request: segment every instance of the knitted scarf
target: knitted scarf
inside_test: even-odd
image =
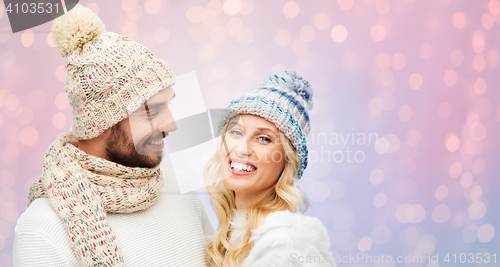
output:
[[[63,222],[70,240],[72,248],[81,266],[125,266],[122,256],[118,248],[118,243],[108,224],[106,216],[106,212],[121,213],[129,213],[146,209],[152,205],[161,191],[163,184],[163,178],[160,168],[131,168],[87,154],[76,147],[78,140],[71,131],[60,136],[49,148],[44,160],[43,173],[39,178],[34,181],[29,193],[28,206],[37,198],[46,197],[50,199],[51,205]]]

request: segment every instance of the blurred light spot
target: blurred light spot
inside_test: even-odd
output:
[[[440,117],[440,118],[444,119],[448,118],[451,114],[452,108],[450,104],[445,102],[441,103],[438,109],[438,113]]]
[[[20,109],[19,109],[16,115],[17,122],[21,125],[27,125],[32,122],[32,121],[34,117],[34,113],[30,107],[24,107]]]
[[[194,22],[200,22],[206,19],[208,15],[208,13],[206,9],[204,7],[200,6],[194,6],[190,8],[189,8],[186,13],[186,17],[189,21]],[[227,0],[229,1],[231,0]]]
[[[391,57],[389,53],[383,52],[379,52],[376,56],[375,61],[377,65],[380,69],[387,69],[390,67],[391,63]]]
[[[227,22],[227,26],[226,27],[229,33],[235,35],[239,33],[243,28],[243,24],[242,21],[238,18],[232,18]]]
[[[482,55],[476,55],[473,60],[473,67],[477,72],[481,72],[485,69],[486,65],[486,60],[484,56]]]
[[[455,12],[452,17],[452,21],[454,26],[459,29],[461,29],[465,27],[466,21],[466,17],[464,13],[460,12]]]
[[[8,170],[4,170],[0,172],[0,187],[4,189],[9,189],[13,187],[16,181],[16,179],[14,175],[9,171]],[[2,225],[2,221],[0,221],[0,225]],[[0,230],[0,234],[2,234],[1,231],[1,227]]]
[[[490,14],[488,13],[484,13],[486,14],[483,14],[481,21],[483,27],[488,30],[492,28],[495,22],[495,21],[494,17]]]
[[[253,1],[251,0],[243,0],[242,3],[242,7],[240,13],[244,15],[249,15],[253,11],[254,7]]]
[[[398,137],[396,135],[392,134],[387,134],[383,136],[389,143],[389,147],[387,153],[394,153],[399,150],[400,146],[400,141]]]
[[[207,5],[207,11],[210,16],[218,16],[222,13],[223,9],[223,5],[221,1],[217,0],[211,0]]]
[[[467,117],[467,125],[470,127],[480,122],[480,118],[478,114],[479,113],[474,112],[470,112]]]
[[[411,119],[412,115],[412,108],[407,105],[403,105],[399,110],[399,117],[402,122],[407,122]]]
[[[222,62],[221,63],[215,64],[213,68],[214,77],[219,78],[217,79],[222,79],[226,78],[229,73],[229,68],[227,64]]]
[[[487,86],[486,81],[480,78],[476,80],[473,87],[474,88],[474,92],[478,95],[480,95],[484,94],[485,91]]]
[[[377,0],[377,2],[375,4],[375,9],[377,13],[381,15],[385,15],[389,13],[390,9],[390,4],[388,0]]]
[[[471,191],[470,196],[471,201],[479,201],[483,195],[483,190],[480,186],[476,185],[478,186],[473,187]]]
[[[381,154],[381,155],[386,153],[388,151],[389,147],[389,141],[386,139],[382,137],[383,138],[379,138],[374,146],[376,153]]]
[[[374,41],[379,42],[383,40],[385,38],[386,32],[385,28],[381,25],[375,25],[371,28],[370,33],[371,37]]]
[[[287,69],[284,65],[280,64],[277,64],[272,67],[271,72],[273,74],[278,74]]]
[[[327,199],[330,191],[328,186],[324,183],[318,182],[314,182],[308,187],[307,192],[308,197],[313,201],[317,202],[321,202]]]
[[[237,36],[238,42],[242,45],[248,45],[252,43],[253,41],[253,34],[252,30],[248,29],[242,29]]]
[[[58,109],[62,110],[66,109],[69,104],[67,97],[65,93],[61,93],[57,95],[55,99],[55,104]]]
[[[170,36],[170,32],[168,28],[164,27],[160,27],[154,31],[154,40],[159,44],[164,44],[168,41]]]
[[[4,4],[1,4],[0,2],[0,20],[2,18],[4,14],[5,8]]]
[[[461,177],[460,183],[462,187],[462,188],[466,188],[470,186],[472,184],[473,180],[473,175],[469,172],[465,172]]]
[[[464,55],[462,51],[458,49],[456,49],[452,51],[451,56],[451,60],[453,64],[457,66],[461,65],[464,59]]]
[[[246,78],[250,77],[253,75],[254,69],[254,65],[249,61],[244,61],[240,63],[238,67],[238,71],[241,77]]]
[[[384,174],[382,170],[377,168],[377,169],[372,170],[369,177],[370,181],[373,185],[377,185],[381,183],[384,179]]]
[[[472,155],[475,153],[478,148],[478,143],[472,139],[470,138],[466,140],[467,141],[463,144],[463,148],[465,152],[466,153]]]
[[[194,41],[198,42],[202,42],[205,41],[210,38],[210,33],[209,26],[206,24],[198,24],[191,27],[188,34],[190,38]]]
[[[11,33],[11,28],[7,26],[0,28],[0,32],[1,30],[2,34],[0,34],[0,43],[5,43],[9,40]]]
[[[21,37],[21,41],[24,47],[28,47],[32,45],[34,41],[35,37],[34,32],[30,30],[27,30],[23,32]]]
[[[447,186],[443,184],[443,185],[438,186],[435,192],[435,195],[436,199],[440,201],[445,199],[446,198],[448,194],[448,190]]]
[[[7,69],[11,67],[15,62],[16,61],[16,57],[15,53],[11,51],[7,51],[7,52],[1,54],[0,57],[0,67]],[[0,34],[1,37],[4,34]]]
[[[416,245],[422,235],[423,235],[424,231],[420,226],[415,226],[407,228],[400,232],[399,240],[401,245],[406,246],[411,246]]]
[[[495,231],[494,227],[490,224],[484,224],[479,228],[477,232],[477,236],[478,240],[482,243],[486,243],[492,240],[495,235]]]
[[[214,26],[216,27],[212,28],[210,35],[211,40],[216,43],[220,43],[221,42],[225,39],[226,35],[226,30],[224,27],[220,26]]]
[[[366,236],[362,238],[358,241],[358,249],[363,252],[368,251],[372,246],[372,241],[370,237]]]
[[[325,13],[318,13],[314,18],[314,26],[320,30],[324,30],[330,27],[331,22],[330,21],[329,15]]]
[[[476,103],[476,111],[482,116],[489,116],[492,112],[492,105],[490,101],[487,98],[481,97],[477,99],[475,105]]]
[[[473,38],[472,45],[473,50],[478,54],[482,53],[484,51],[485,45],[485,38],[484,33],[480,32],[481,31],[476,31]]]
[[[298,15],[300,11],[299,5],[295,2],[291,1],[287,3],[286,3],[283,8],[283,12],[286,17],[292,19],[298,16]]]
[[[58,66],[55,73],[56,77],[58,81],[63,82],[66,80],[66,70],[63,63],[63,65]]]
[[[66,116],[65,114],[61,112],[58,112],[54,114],[53,119],[52,121],[54,126],[58,129],[62,129],[66,124]]]
[[[483,218],[486,213],[486,208],[485,204],[481,201],[474,201],[469,205],[468,212],[471,219],[476,220]]]
[[[375,227],[372,231],[370,236],[372,240],[373,243],[378,244],[385,244],[391,240],[392,236],[392,232],[390,228],[388,226],[384,225],[380,225],[380,226]]]
[[[458,79],[456,72],[452,70],[449,70],[445,72],[444,76],[444,80],[446,85],[451,87],[452,86],[457,82],[457,77]]]
[[[417,90],[418,89],[422,86],[423,82],[423,80],[422,76],[418,73],[414,73],[410,75],[409,80],[409,85],[413,90]]]
[[[407,143],[411,146],[416,146],[419,142],[421,138],[421,134],[419,130],[415,129],[413,129],[408,132],[406,137],[407,139]]]
[[[381,208],[386,205],[387,201],[387,195],[385,193],[381,192],[380,192],[376,194],[373,199],[373,205],[377,208]]]
[[[414,195],[417,190],[417,185],[415,181],[413,179],[409,178],[401,178],[398,182],[396,187],[398,195],[402,196],[403,197],[409,197],[413,195]]]
[[[21,107],[21,105],[16,95],[12,94],[11,94],[7,96],[5,100],[5,108],[10,111],[13,112],[17,110],[17,109]]]
[[[281,47],[285,47],[289,45],[291,43],[292,37],[290,32],[286,30],[281,30],[277,32],[275,36],[275,41],[277,45]]]
[[[497,66],[500,59],[500,57],[499,53],[495,50],[490,50],[487,56],[487,60],[490,67],[495,67]]]
[[[159,0],[147,0],[145,4],[145,9],[146,13],[150,14],[151,15],[155,14],[160,11],[161,7],[161,1]]]
[[[478,123],[473,124],[469,129],[469,133],[472,139],[476,141],[480,141],[484,139],[486,135],[486,129],[483,124],[482,124],[478,122]]]
[[[21,130],[19,137],[20,140],[23,145],[30,147],[28,146],[33,146],[38,140],[38,133],[36,129],[30,126],[31,127],[27,127]]]
[[[394,79],[394,75],[393,75],[392,71],[391,71],[387,69],[384,69],[380,71],[379,79],[382,85],[384,86],[388,86],[392,84]]]
[[[371,98],[368,104],[368,108],[371,114],[378,114],[383,110],[384,104],[382,98],[378,97],[375,97]]]
[[[17,221],[17,220],[19,216],[19,212],[15,204],[11,202],[6,202],[2,204],[0,209],[1,215],[2,218],[7,221],[13,222]]]
[[[85,6],[93,11],[91,12],[94,12],[97,16],[99,13],[100,9],[98,4],[93,2],[88,4]]]
[[[452,178],[455,178],[459,176],[462,172],[462,164],[458,162],[455,162],[451,164],[449,169],[449,173]]]
[[[47,36],[47,42],[50,47],[55,47],[55,45],[53,41],[52,34],[52,32],[50,32]]]
[[[458,149],[460,145],[460,141],[458,137],[453,133],[449,133],[445,139],[445,144],[449,152],[454,152]]]
[[[437,242],[435,237],[429,234],[422,236],[419,240],[415,248],[415,254],[423,253],[428,254],[432,253],[434,251]],[[430,267],[432,266],[428,266],[426,267]]]
[[[35,90],[30,93],[28,97],[28,103],[31,107],[36,108],[40,107],[45,103],[46,95],[44,90]]]
[[[138,27],[136,23],[131,21],[128,21],[122,25],[121,32],[122,30],[122,35],[132,38],[135,38],[138,32]]]
[[[404,55],[401,53],[397,53],[392,56],[392,65],[396,70],[400,70],[403,69],[406,63],[406,59]]]
[[[396,169],[399,174],[405,176],[410,175],[415,171],[416,167],[416,165],[413,159],[405,156],[406,157],[403,157],[399,158],[396,164]]]
[[[426,215],[426,211],[424,207],[420,204],[415,204],[409,207],[406,215],[409,222],[414,223],[419,223],[424,220]],[[413,213],[415,214],[412,220],[411,218]]]
[[[473,169],[474,173],[477,175],[479,175],[483,173],[485,169],[485,161],[482,159],[478,159],[474,162]]]
[[[406,203],[399,206],[398,207],[395,212],[395,216],[397,220],[401,223],[408,223],[408,220],[406,215],[407,211],[412,205]]]
[[[353,0],[338,0],[338,5],[342,10],[346,11],[350,10],[353,6]]]
[[[479,228],[478,226],[474,224],[469,224],[471,225],[466,226],[463,231],[462,234],[462,238],[465,243],[472,243],[476,241],[477,239],[477,233]]]
[[[225,0],[223,4],[223,9],[226,14],[230,16],[235,15],[240,12],[242,8],[242,4],[241,0]]]
[[[133,10],[136,6],[138,1],[136,0],[122,0],[122,8],[125,12],[129,12]]]
[[[19,150],[16,146],[12,145],[6,145],[2,152],[2,157],[4,161],[5,162],[9,164],[16,164],[18,160],[20,155],[20,151]]]
[[[443,223],[449,220],[449,219],[451,215],[451,211],[447,204],[440,204],[434,208],[432,212],[432,218],[435,223]]]
[[[496,16],[497,15],[500,13],[500,2],[497,0],[490,0],[488,3],[488,9],[490,13]]]
[[[341,43],[345,41],[348,33],[346,28],[345,27],[341,25],[338,25],[334,27],[331,32],[331,36],[334,41],[338,43]]]
[[[375,4],[376,0],[363,0],[363,4],[368,5],[366,6],[370,6],[374,4]]]
[[[422,59],[427,60],[428,60],[432,57],[433,53],[433,48],[430,44],[426,43],[420,45],[419,50],[419,55]]]
[[[300,39],[304,42],[308,43],[313,41],[315,37],[315,29],[311,26],[308,25],[303,27],[302,28],[300,31]]]
[[[386,92],[384,92],[377,95],[382,99],[383,103],[383,109],[387,111],[391,110],[394,108],[396,101],[393,95],[390,94]],[[392,78],[393,76],[391,71],[387,70],[388,74],[385,75],[390,76],[385,79],[390,79],[392,83]],[[382,84],[384,84],[383,82]]]
[[[127,18],[132,21],[137,21],[142,15],[142,8],[138,5],[136,5],[134,9],[128,12],[127,13]]]

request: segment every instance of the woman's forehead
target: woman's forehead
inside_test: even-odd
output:
[[[242,114],[234,117],[229,121],[230,127],[232,126],[239,125],[244,128],[249,130],[262,129],[268,129],[276,133],[276,135],[279,131],[275,125],[275,124],[269,121],[262,117],[254,115],[248,114]]]

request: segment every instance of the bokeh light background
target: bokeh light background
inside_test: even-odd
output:
[[[499,0],[293,0],[258,1],[254,0],[170,1],[149,0],[95,1],[81,0],[82,4],[97,12],[108,30],[128,36],[150,48],[157,56],[165,60],[177,74],[196,71],[207,108],[223,108],[234,98],[255,87],[266,77],[286,69],[295,70],[313,84],[315,107],[311,113],[310,164],[299,184],[314,207],[306,213],[318,217],[328,229],[333,256],[362,252],[373,256],[440,255],[440,264],[366,264],[340,264],[346,266],[449,266],[441,261],[447,253],[499,253],[500,212],[498,191],[500,118],[499,94],[500,4]],[[49,23],[12,35],[4,6],[0,3],[0,266],[12,266],[12,245],[16,220],[26,208],[28,189],[33,179],[41,173],[44,153],[56,137],[71,127],[71,111],[64,92],[65,71],[64,62],[52,44]],[[202,195],[209,211],[208,196]],[[459,266],[485,265],[465,263]]]

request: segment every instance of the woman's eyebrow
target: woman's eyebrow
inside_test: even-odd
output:
[[[259,132],[268,132],[276,136],[277,137],[278,137],[278,133],[269,128],[263,127],[259,127],[261,128],[257,128],[256,131]]]

